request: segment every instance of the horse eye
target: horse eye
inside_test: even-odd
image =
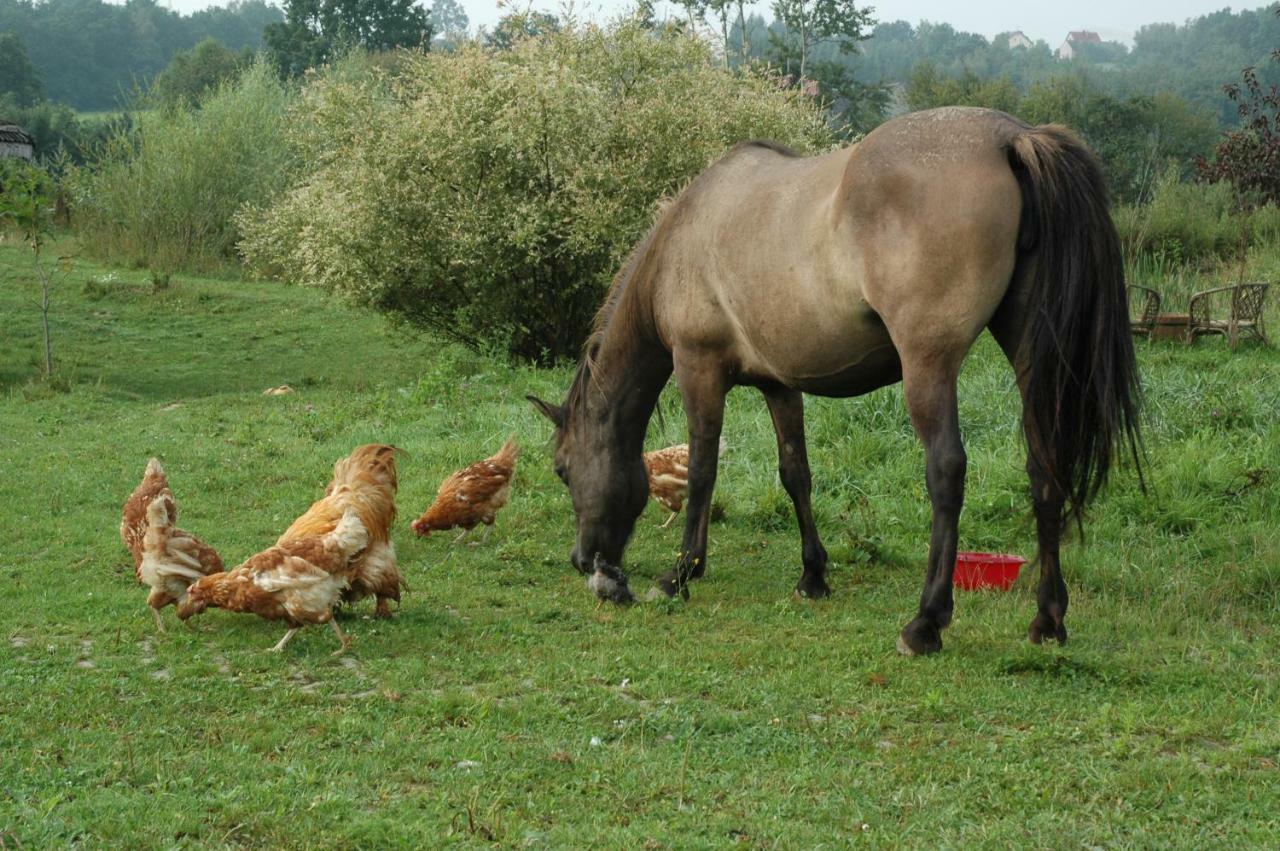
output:
[[[568,477],[567,470],[563,464],[557,464],[554,469],[555,474],[567,485],[568,483]]]

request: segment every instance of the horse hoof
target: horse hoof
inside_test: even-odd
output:
[[[664,594],[668,597],[674,597],[678,594],[685,600],[689,600],[689,592],[687,582],[680,581],[679,574],[675,571],[671,571],[658,578],[656,582],[656,586]]]
[[[1031,623],[1028,630],[1028,639],[1033,643],[1038,645],[1043,643],[1046,639],[1056,640],[1060,646],[1067,644],[1068,634],[1066,628],[1060,619],[1055,619],[1043,612],[1039,612]]]
[[[818,599],[830,596],[832,592],[825,580],[820,577],[814,578],[802,577],[795,589],[795,593],[797,597],[810,599]]]
[[[941,651],[942,646],[940,629],[930,621],[918,617],[906,626],[898,638],[897,643],[897,650],[905,656],[928,655]]]

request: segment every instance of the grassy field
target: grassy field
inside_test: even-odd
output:
[[[599,609],[567,562],[574,527],[568,495],[550,471],[548,429],[522,396],[562,394],[570,372],[512,369],[291,287],[183,277],[156,291],[147,274],[73,263],[54,301],[55,381],[39,381],[38,323],[23,253],[0,247],[0,715],[0,848],[505,846],[666,848],[755,847],[1276,847],[1280,842],[1280,429],[1280,354],[1255,347],[1141,345],[1153,489],[1145,497],[1125,469],[1095,508],[1086,541],[1066,548],[1072,643],[1061,650],[1024,641],[1035,604],[1025,582],[1009,594],[961,593],[942,654],[922,660],[898,657],[893,641],[917,602],[929,527],[920,454],[896,387],[853,401],[812,400],[809,410],[816,511],[834,562],[831,600],[805,603],[790,596],[799,571],[798,534],[774,468],[772,433],[760,398],[745,389],[732,394],[708,574],[687,601]],[[344,620],[354,648],[338,660],[328,630],[305,630],[281,656],[266,653],[282,626],[219,611],[158,636],[117,535],[120,506],[152,454],[163,459],[187,526],[237,562],[265,546],[322,491],[333,461],[358,443],[377,440],[405,447],[397,542],[411,591],[393,622],[369,621],[369,602]],[[984,338],[962,375],[962,417],[970,460],[963,546],[1033,553],[1010,369]],[[486,544],[452,546],[448,535],[418,541],[407,530],[446,472],[490,453],[513,431],[526,446],[512,501]],[[680,533],[655,504],[642,517],[627,565],[638,593],[672,564]],[[670,394],[650,445],[684,439],[677,401]],[[262,389],[285,382],[298,392],[267,398]]]

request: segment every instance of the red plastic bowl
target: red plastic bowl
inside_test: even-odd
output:
[[[954,584],[964,590],[997,589],[1005,592],[1012,586],[1026,560],[1020,556],[974,552],[957,552],[954,574]]]

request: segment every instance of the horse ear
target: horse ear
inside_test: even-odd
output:
[[[527,395],[526,399],[532,403],[534,407],[558,428],[563,426],[565,417],[563,407],[552,404],[532,395]]]

